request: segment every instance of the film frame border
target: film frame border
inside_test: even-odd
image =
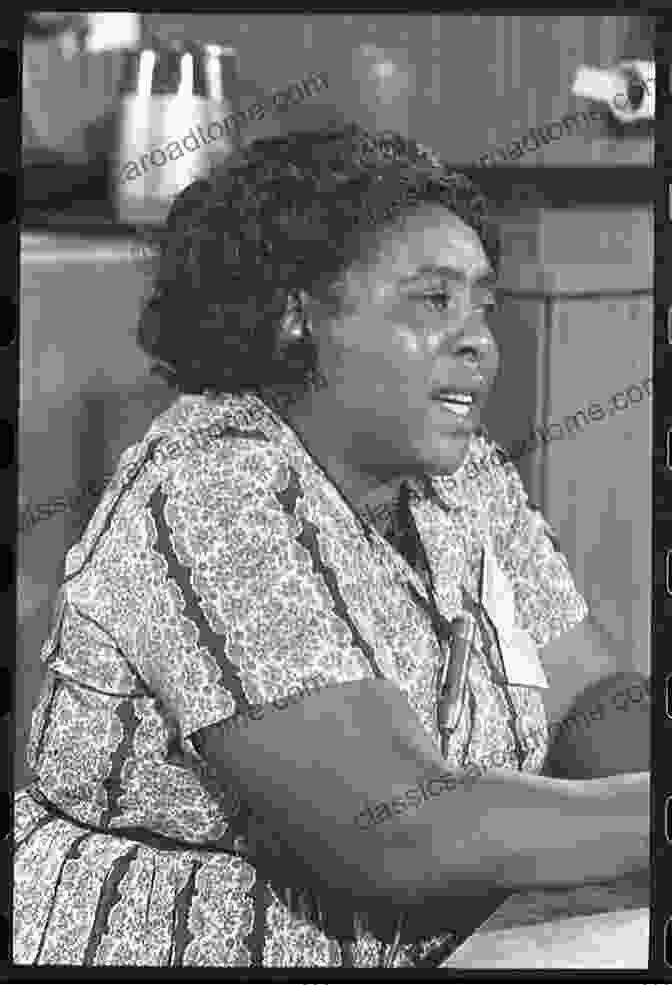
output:
[[[670,624],[672,620],[672,511],[667,506],[672,486],[672,411],[665,387],[656,388],[654,383],[653,424],[653,496],[651,662],[652,688],[651,754],[652,758],[651,823],[651,928],[649,946],[649,971],[670,976],[672,972],[672,786],[670,771],[666,769],[665,751],[672,737],[672,672],[666,656],[670,649]],[[655,277],[654,380],[657,371],[664,379],[672,361],[672,289],[664,273],[672,255],[672,34],[660,15],[656,19],[655,59],[656,63],[655,193]]]
[[[17,18],[14,25],[7,27],[0,38],[0,108],[6,127],[6,140],[0,144],[0,214],[1,234],[5,245],[0,290],[0,396],[0,460],[5,491],[5,502],[18,504],[18,468],[17,457],[19,378],[19,275],[20,233],[18,209],[19,177],[21,170],[21,19]],[[11,865],[10,834],[13,818],[12,810],[14,727],[13,703],[16,653],[7,644],[0,660],[0,815],[0,980],[11,967]],[[17,597],[17,518],[14,510],[6,509],[2,517],[3,532],[0,548],[3,570],[1,589],[6,626],[11,626],[15,619]]]

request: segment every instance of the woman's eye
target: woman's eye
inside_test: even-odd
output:
[[[423,303],[428,310],[433,311],[445,311],[452,298],[446,291],[438,291],[422,295]]]
[[[437,311],[442,312],[446,311],[451,303],[454,303],[454,298],[450,293],[443,291],[437,291],[421,295],[423,303],[428,310],[435,312]],[[473,306],[472,311],[476,311],[480,310],[490,313],[498,309],[499,305],[495,297],[489,297],[485,298],[479,303]]]

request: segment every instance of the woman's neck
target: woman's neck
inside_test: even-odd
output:
[[[360,499],[358,503],[354,504],[359,515],[367,522],[376,527],[381,534],[386,534],[390,528],[394,528],[396,515],[399,507],[400,489],[403,479],[397,479],[392,482],[382,484]]]
[[[383,516],[392,511],[398,501],[401,487],[405,477],[403,473],[390,470],[384,476],[353,464],[341,446],[324,438],[332,429],[325,426],[316,413],[303,413],[295,406],[284,411],[283,416],[300,437],[304,445],[345,495],[356,511],[371,521],[375,518]]]

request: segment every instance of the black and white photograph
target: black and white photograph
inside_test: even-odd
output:
[[[386,12],[28,12],[22,38],[16,668],[13,718],[13,831],[0,845],[14,966],[165,969],[165,980],[180,980],[180,969],[303,969],[353,975],[356,969],[468,971],[643,971],[649,967],[651,938],[652,598],[656,18],[642,9],[577,12],[486,9]]]

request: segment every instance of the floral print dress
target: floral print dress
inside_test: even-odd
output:
[[[36,781],[15,798],[13,931],[15,964],[336,967],[344,963],[344,948],[310,921],[295,915],[242,849],[253,818],[237,788],[217,786],[190,738],[196,730],[293,693],[311,679],[336,683],[384,676],[398,685],[437,744],[434,685],[441,652],[424,604],[428,599],[425,580],[386,539],[357,516],[290,426],[257,395],[183,396],[154,421],[142,441],[126,449],[80,541],[69,550],[51,629],[41,652],[46,678],[33,718],[28,756]],[[517,624],[541,647],[584,618],[586,608],[539,512],[530,507],[515,467],[500,460],[491,441],[473,436],[467,458],[455,476],[433,478],[413,488],[410,506],[432,573],[437,606],[448,621],[461,611],[465,596],[477,598],[481,548],[486,539],[513,586]],[[546,754],[544,707],[538,689],[502,683],[495,675],[491,633],[481,619],[467,685],[467,708],[446,752],[448,766],[487,763],[496,750],[499,762],[517,770],[540,771]],[[359,968],[378,964],[386,944],[364,929],[350,947],[350,962]],[[394,965],[411,965],[412,947],[402,944]]]

